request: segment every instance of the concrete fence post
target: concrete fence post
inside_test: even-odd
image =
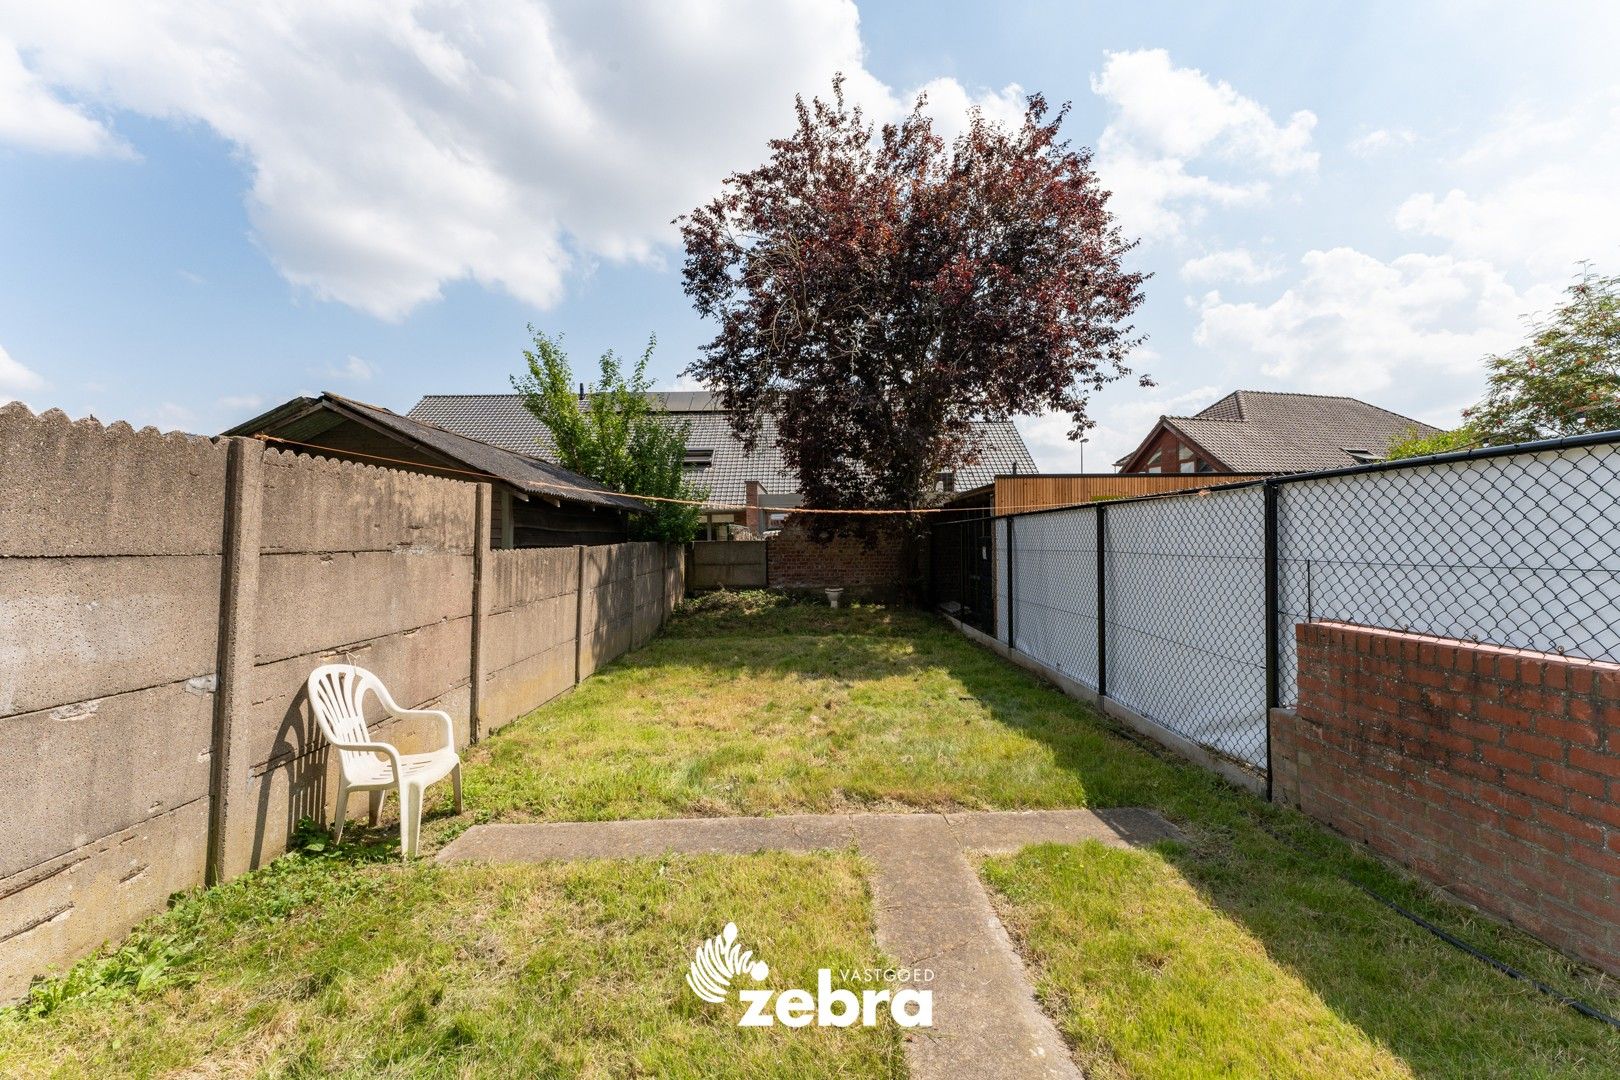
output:
[[[483,641],[489,599],[488,576],[491,571],[492,489],[486,482],[477,485],[476,508],[474,519],[472,596],[468,742],[473,744],[480,740],[484,726],[482,711],[487,659]]]
[[[235,835],[251,836],[255,811],[250,787],[251,756],[245,731],[237,723],[249,706],[250,684],[256,657],[254,630],[257,608],[264,477],[264,445],[250,439],[233,439],[229,442],[225,496],[217,680],[210,754],[209,827],[205,879],[210,885],[231,879],[249,868],[247,856],[233,851],[228,839]]]
[[[578,685],[582,680],[582,659],[585,636],[585,629],[583,621],[585,584],[586,547],[578,544],[575,548],[577,565],[576,592],[576,626],[574,684]]]

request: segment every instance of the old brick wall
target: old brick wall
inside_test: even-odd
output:
[[[767,558],[768,584],[770,588],[788,590],[842,587],[850,590],[852,597],[892,598],[904,592],[906,577],[902,539],[897,531],[884,531],[871,546],[861,539],[842,537],[823,543],[812,540],[800,524],[790,519],[786,527],[768,541]]]
[[[1620,975],[1620,665],[1336,623],[1298,625],[1299,697],[1297,711],[1272,714],[1274,795],[1414,870],[1482,909],[1504,917],[1567,952]]]

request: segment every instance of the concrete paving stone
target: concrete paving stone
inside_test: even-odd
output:
[[[1154,811],[1125,808],[1101,811],[1077,810],[943,814],[869,814],[488,825],[472,827],[439,853],[440,862],[638,857],[672,853],[753,853],[768,850],[814,851],[856,846],[871,863],[876,940],[901,966],[933,971],[933,1026],[907,1030],[904,1050],[913,1080],[1048,1078],[1080,1080],[1081,1074],[1056,1028],[1037,1003],[1022,962],[979,879],[969,852],[1009,852],[1030,844],[1094,840],[1121,848],[1179,836],[1174,827]]]

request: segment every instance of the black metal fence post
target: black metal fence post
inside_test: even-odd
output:
[[[1006,592],[1007,614],[1007,644],[1009,649],[1015,649],[1015,615],[1014,592],[1015,570],[1015,517],[1007,516],[1006,521],[1007,553],[1007,585]]]
[[[959,581],[957,589],[957,618],[966,623],[969,617],[968,608],[971,597],[970,580],[971,564],[970,540],[966,520],[955,523],[958,536],[959,560]]]
[[[1107,666],[1106,593],[1105,506],[1099,503],[1096,508],[1096,629],[1097,655],[1096,659],[1097,689],[1099,697],[1107,697]]]
[[[1268,480],[1264,486],[1264,568],[1266,713],[1265,718],[1266,760],[1266,795],[1269,802],[1272,796],[1271,742],[1271,711],[1281,705],[1279,624],[1280,590],[1278,530],[1278,484]]]

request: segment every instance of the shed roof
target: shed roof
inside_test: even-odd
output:
[[[533,454],[522,453],[450,430],[421,419],[402,415],[382,407],[328,392],[316,397],[297,397],[222,434],[251,436],[261,434],[319,446],[319,433],[331,425],[321,414],[329,414],[356,421],[452,461],[471,472],[486,474],[510,487],[521,496],[538,495],[585,505],[645,512],[649,505],[639,498],[615,492],[597,482]]]

